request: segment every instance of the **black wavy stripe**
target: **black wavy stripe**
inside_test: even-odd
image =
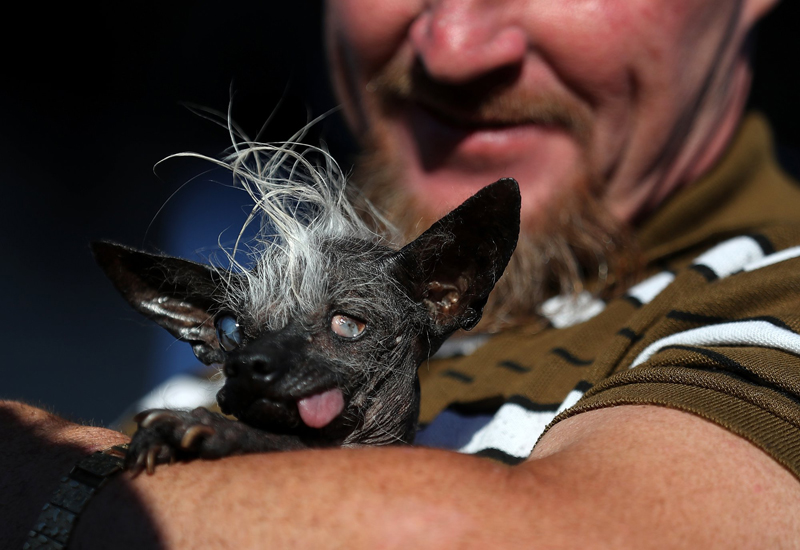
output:
[[[639,308],[645,304],[641,300],[631,295],[626,294],[621,298],[632,304],[634,307]],[[663,265],[663,261],[658,263],[661,264],[661,271],[658,275],[665,273],[673,274],[673,278],[677,274],[675,270],[667,268]],[[654,298],[658,296],[668,285],[667,285],[657,292],[653,297]]]
[[[636,333],[629,328],[626,327],[621,329],[616,333],[627,338],[633,343],[635,343],[641,340],[642,336]]]
[[[500,450],[492,448],[488,448],[477,452],[473,455],[492,459],[509,465],[517,465],[525,461],[528,457],[516,457],[508,454]]]
[[[719,278],[716,272],[707,266],[702,264],[695,264],[689,267],[702,275],[709,283]]]
[[[775,247],[767,237],[758,233],[752,233],[745,236],[753,240],[760,248],[764,256],[767,256],[775,252]],[[689,267],[704,276],[709,283],[719,278],[719,276],[713,269],[706,265],[702,264],[694,264]],[[741,272],[740,268],[736,273]]]
[[[761,234],[757,233],[753,233],[746,235],[754,240],[758,244],[762,251],[765,256],[772,254],[776,251],[774,246],[769,239],[765,236]]]
[[[532,412],[556,412],[562,403],[537,403],[522,395],[514,395],[507,400],[505,404],[514,404]],[[509,465],[516,465],[526,460],[526,457],[515,457],[495,448],[487,448],[473,454],[499,461]],[[575,386],[574,390],[584,393],[592,387],[592,384],[586,381],[581,381]]]
[[[445,409],[463,415],[486,414],[495,414],[504,404],[511,404],[519,406],[530,412],[555,412],[562,405],[563,401],[546,403],[547,402],[536,402],[523,395],[515,394],[506,399],[501,396],[493,397],[471,402],[454,402]],[[586,381],[581,381],[575,386],[574,390],[584,393],[592,387],[592,384]]]
[[[622,298],[627,301],[637,308],[641,308],[643,304],[639,299],[633,296],[627,295],[626,295]]]
[[[702,315],[684,311],[673,310],[667,313],[666,317],[672,319],[701,324],[717,324],[732,321],[728,318]]]
[[[699,354],[711,359],[721,367],[719,368],[708,366],[690,365],[680,365],[695,370],[725,374],[741,382],[751,385],[769,389],[778,393],[800,405],[800,396],[778,386],[774,383],[753,372],[729,357],[718,352],[704,348],[684,345],[672,345],[661,348],[659,352],[671,349],[676,349]]]
[[[440,376],[445,376],[460,381],[460,382],[468,384],[473,382],[474,378],[466,374],[457,371],[452,369],[447,370],[442,372]]]
[[[593,359],[581,359],[572,354],[564,348],[556,347],[549,352],[557,355],[565,360],[571,364],[577,366],[588,366],[593,363]]]
[[[531,371],[531,368],[523,366],[515,362],[506,360],[496,364],[499,366],[517,373],[526,373]]]
[[[517,405],[531,412],[555,412],[561,404],[561,402],[555,403],[541,403],[535,402],[524,396],[520,395],[513,395],[505,402],[508,404],[512,404]]]
[[[737,319],[726,318],[713,316],[708,316],[677,310],[672,310],[665,316],[672,319],[705,325],[711,325],[725,323],[760,321],[765,321],[779,328],[786,329],[796,334],[798,333],[781,320],[772,316],[760,316]]]
[[[546,403],[533,401],[525,395],[515,394],[504,400],[493,398],[483,400],[469,403],[454,403],[447,407],[448,410],[452,410],[461,414],[475,414],[476,412],[485,413],[496,412],[503,404],[511,404],[519,406],[530,412],[555,412],[562,405],[563,401]],[[575,386],[574,390],[585,394],[593,385],[586,381],[581,381]]]

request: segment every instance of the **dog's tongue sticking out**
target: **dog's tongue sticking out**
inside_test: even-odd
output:
[[[322,428],[328,424],[341,413],[344,407],[344,398],[341,390],[335,388],[297,400],[298,410],[302,420],[308,426],[312,428]]]

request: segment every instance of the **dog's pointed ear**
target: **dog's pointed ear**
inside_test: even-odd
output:
[[[425,304],[431,316],[433,339],[445,338],[458,328],[471,329],[479,322],[489,294],[505,269],[516,246],[519,233],[521,200],[518,184],[514,179],[504,178],[484,188],[434,224],[418,238],[404,247],[397,254],[411,298]]]
[[[190,343],[197,358],[207,364],[224,361],[224,353],[220,348],[214,324],[213,313],[219,307],[215,297],[219,292],[220,276],[210,267],[181,259],[155,255],[107,242],[96,242],[91,244],[95,259],[125,299],[138,311],[164,328],[177,338]]]

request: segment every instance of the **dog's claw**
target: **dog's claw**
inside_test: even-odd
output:
[[[144,463],[146,458],[144,454],[139,454],[134,462],[127,468],[132,472],[133,477],[137,477],[144,469]]]
[[[133,419],[138,422],[138,423],[141,428],[147,428],[160,419],[165,418],[172,415],[167,411],[163,411],[157,410],[155,411],[145,411],[136,415]]]
[[[156,461],[156,457],[159,452],[161,448],[160,446],[150,448],[147,454],[146,459],[146,468],[148,475],[152,475],[155,471]]]
[[[203,409],[197,409],[190,412],[158,409],[145,411],[136,416],[140,427],[132,438],[129,456],[126,462],[128,470],[135,476],[145,472],[152,476],[159,465],[197,458],[216,458],[236,453],[239,448],[234,437],[227,436],[233,430],[240,430],[248,434],[248,430],[242,430],[237,422]]]
[[[198,424],[187,429],[181,440],[180,445],[182,449],[188,450],[192,449],[195,443],[200,439],[211,436],[215,434],[215,430],[208,426]]]

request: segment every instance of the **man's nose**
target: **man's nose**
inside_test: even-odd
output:
[[[524,59],[528,45],[525,31],[512,20],[502,8],[503,3],[496,0],[440,0],[435,2],[415,20],[410,29],[410,40],[417,54],[431,77],[444,83],[459,84],[470,81],[499,69],[521,64]]]

